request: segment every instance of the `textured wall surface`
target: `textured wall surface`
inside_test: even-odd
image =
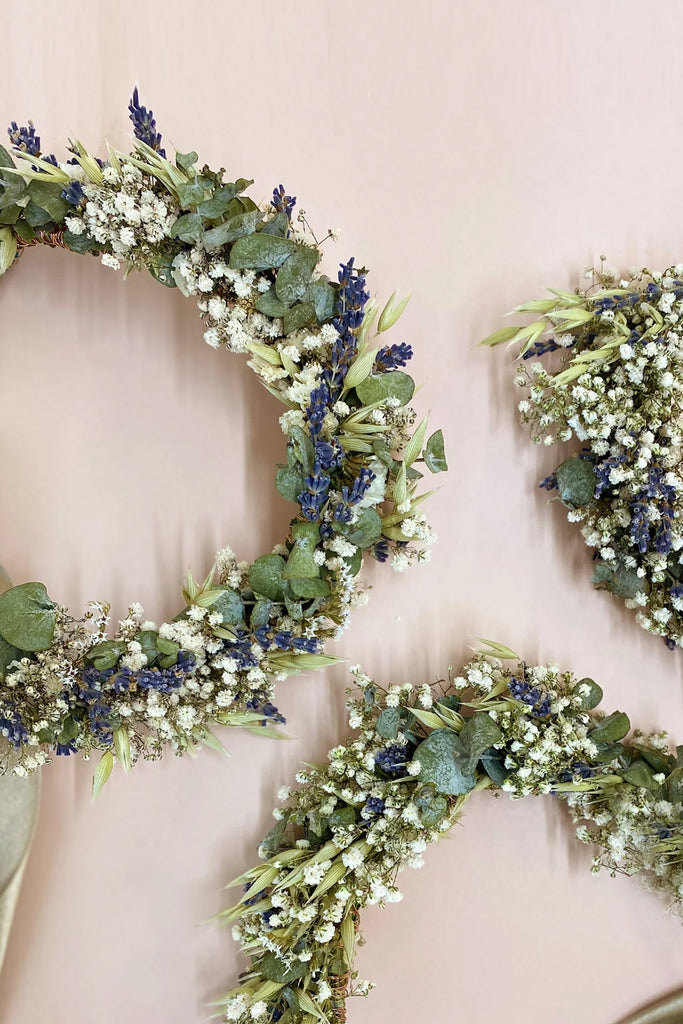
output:
[[[314,227],[341,226],[341,241],[327,250],[328,269],[351,254],[370,268],[373,292],[414,288],[414,298],[394,337],[414,344],[419,406],[446,435],[451,470],[429,506],[440,539],[432,562],[403,576],[371,567],[372,596],[333,653],[361,663],[384,682],[431,679],[465,657],[474,634],[496,637],[532,659],[548,659],[602,682],[609,705],[626,709],[643,728],[664,723],[683,741],[682,663],[607,596],[590,590],[589,551],[535,482],[553,467],[553,453],[532,447],[516,422],[509,356],[474,348],[512,306],[550,286],[573,287],[602,252],[613,264],[663,266],[683,259],[680,195],[683,3],[537,0],[433,3],[375,0],[352,6],[309,0],[273,2],[119,0],[114,4],[7,0],[2,14],[3,72],[0,123],[33,118],[48,152],[68,136],[125,146],[128,138],[127,99],[136,80],[169,143],[255,181],[254,198],[265,198],[279,181],[298,197]],[[42,579],[56,598],[77,609],[89,598],[111,599],[119,612],[135,599],[157,620],[178,610],[180,577],[190,563],[199,574],[222,543],[251,559],[284,537],[289,510],[273,489],[274,467],[284,453],[277,406],[239,358],[204,346],[194,303],[138,275],[127,281],[93,261],[62,252],[31,251],[0,284],[0,457],[3,465],[0,556],[16,580]],[[60,1024],[198,1024],[209,1016],[206,1003],[232,984],[240,964],[229,934],[203,922],[226,904],[222,885],[250,864],[279,786],[344,735],[344,668],[282,684],[277,700],[289,719],[289,743],[228,735],[231,761],[214,754],[138,767],[128,779],[117,774],[93,807],[89,794],[92,765],[65,758],[45,770],[42,813],[0,988],[0,1024],[44,1020]],[[681,925],[629,879],[590,876],[590,852],[572,841],[569,823],[551,799],[515,803],[481,794],[470,803],[462,828],[427,855],[426,868],[403,876],[404,902],[366,915],[360,972],[379,983],[371,998],[350,1005],[351,1023],[427,1021],[475,1024],[607,1024],[683,981]]]

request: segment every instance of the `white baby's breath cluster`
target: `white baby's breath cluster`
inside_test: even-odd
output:
[[[240,985],[225,996],[226,1019],[246,1024],[255,1012],[262,1021],[275,1021],[294,998],[312,1020],[332,1019],[343,1005],[352,974],[360,911],[371,904],[385,905],[401,898],[396,876],[406,867],[422,867],[424,851],[453,827],[469,794],[487,788],[508,793],[512,798],[553,793],[568,801],[581,839],[602,849],[595,862],[639,876],[668,896],[674,906],[683,905],[682,872],[679,853],[683,840],[681,798],[673,796],[679,774],[665,734],[644,736],[636,731],[631,741],[610,745],[590,736],[600,725],[605,731],[613,719],[585,709],[596,703],[596,684],[559,671],[557,665],[511,667],[497,659],[477,654],[456,677],[435,686],[395,685],[384,691],[357,667],[353,669],[361,693],[348,701],[349,721],[356,734],[330,751],[325,766],[307,766],[295,776],[299,789],[282,788],[278,796],[287,805],[274,811],[276,825],[260,846],[261,863],[235,881],[245,887],[241,902],[222,915],[252,962]],[[625,777],[645,756],[662,759],[663,773],[651,772],[640,785]],[[473,751],[476,764],[454,779],[448,771],[449,757],[466,757]],[[478,735],[487,735],[488,751],[473,746]],[[436,769],[427,747],[444,752]]]
[[[529,392],[519,405],[522,421],[530,425],[534,441],[550,445],[575,438],[595,471],[595,499],[578,505],[569,501],[568,519],[581,524],[582,535],[599,559],[594,581],[626,599],[627,606],[635,608],[638,621],[646,630],[666,638],[670,645],[683,645],[683,473],[683,427],[680,412],[683,395],[683,263],[660,273],[647,270],[621,279],[606,270],[592,272],[594,287],[573,296],[560,292],[557,299],[532,304],[519,310],[544,309],[543,319],[518,334],[539,339],[524,352],[525,363],[517,381]],[[533,358],[537,349],[547,360]]]

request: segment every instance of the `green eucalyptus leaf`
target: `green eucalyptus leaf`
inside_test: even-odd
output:
[[[223,624],[237,625],[244,623],[244,607],[241,596],[237,591],[227,587],[222,589],[221,595],[210,607],[210,614],[220,613]]]
[[[52,219],[49,213],[39,206],[31,199],[24,209],[23,214],[24,219],[34,228],[42,228],[51,223]]]
[[[315,308],[316,316],[319,323],[329,322],[336,314],[337,290],[324,275],[310,283],[303,296],[304,302],[312,302]]]
[[[177,238],[187,243],[198,242],[202,236],[203,226],[202,218],[197,212],[181,215],[172,225],[169,233],[171,238]]]
[[[43,583],[31,582],[12,587],[0,596],[0,634],[7,643],[24,651],[40,651],[49,648],[53,640],[56,620],[56,607],[49,597]]]
[[[616,711],[611,714],[600,721],[590,732],[590,738],[595,742],[612,743],[620,740],[626,736],[631,728],[628,716],[622,712]]]
[[[91,251],[96,251],[99,247],[90,236],[85,233],[78,235],[66,230],[63,236],[63,240],[65,244],[71,251],[82,254]]]
[[[290,219],[284,211],[280,211],[264,223],[261,229],[262,233],[284,237],[288,233],[290,226]]]
[[[658,792],[662,786],[653,778],[656,773],[654,769],[642,759],[638,759],[631,764],[628,768],[619,772],[624,779],[632,785],[638,788],[644,788],[654,792]]]
[[[325,580],[319,578],[310,578],[294,579],[290,580],[290,586],[293,593],[298,597],[305,599],[309,599],[329,596],[330,592],[329,584]]]
[[[615,595],[630,600],[640,593],[648,591],[649,585],[646,580],[638,576],[636,570],[627,567],[620,563],[614,564],[599,560],[594,565],[594,570],[591,582],[599,589],[607,589]]]
[[[62,223],[71,206],[62,198],[61,194],[64,187],[63,183],[32,180],[28,186],[28,193],[34,203],[48,214],[50,219],[57,223]]]
[[[359,511],[356,522],[351,524],[333,524],[333,528],[344,535],[346,540],[364,550],[368,549],[378,540],[382,533],[382,524],[380,516],[374,508],[364,508]]]
[[[289,334],[306,326],[316,321],[315,305],[311,302],[302,302],[293,306],[286,311],[283,318],[283,326],[285,334]]]
[[[482,753],[480,760],[483,768],[486,773],[496,785],[500,787],[510,774],[510,770],[505,768],[505,752],[492,747]]]
[[[297,959],[293,960],[290,967],[273,953],[267,953],[258,963],[259,974],[268,980],[280,984],[286,984],[292,981],[305,977],[310,971],[309,965]]]
[[[274,554],[266,554],[256,559],[249,569],[249,584],[255,594],[273,601],[280,602],[284,600],[283,581],[283,575],[286,563],[282,556]]]
[[[376,730],[383,738],[390,739],[394,739],[398,734],[401,722],[401,712],[400,708],[385,708],[380,713],[377,719]]]
[[[21,660],[27,653],[10,644],[0,635],[0,680],[4,679],[9,667],[12,662]]]
[[[234,269],[270,269],[280,267],[292,254],[297,248],[297,243],[290,239],[280,237],[259,232],[239,238],[232,247],[230,254],[230,267]]]
[[[288,446],[295,451],[297,459],[303,467],[305,474],[310,474],[314,465],[315,457],[315,450],[310,437],[301,427],[293,426],[289,433],[289,439]]]
[[[336,808],[329,816],[329,824],[331,829],[350,828],[355,825],[357,816],[355,808],[350,806]]]
[[[264,838],[260,844],[260,850],[263,854],[265,860],[273,856],[281,850],[283,845],[282,841],[286,830],[287,824],[286,818],[277,822]]]
[[[502,733],[496,722],[485,711],[478,711],[471,717],[467,719],[459,735],[459,739],[468,758],[466,768],[468,772],[472,772],[483,753],[491,747],[502,740]]]
[[[449,804],[445,796],[436,794],[428,800],[424,800],[419,808],[419,816],[423,825],[428,828],[436,826],[443,820],[448,812]]]
[[[287,501],[296,503],[299,495],[304,490],[304,478],[302,474],[294,468],[288,466],[279,468],[276,475],[276,487],[281,496]]]
[[[300,245],[279,269],[275,281],[276,296],[282,301],[291,304],[302,297],[310,281],[311,277],[320,257],[320,252],[316,249]]]
[[[202,238],[202,244],[207,251],[213,251],[239,238],[250,235],[255,230],[263,215],[258,209],[246,212],[240,213],[221,224],[204,232]]]
[[[105,640],[93,646],[87,653],[85,657],[86,661],[94,666],[99,671],[105,671],[114,667],[122,656],[126,648],[125,643],[121,641],[109,640]],[[139,640],[141,634],[137,634]],[[146,653],[143,646],[144,653]]]
[[[191,207],[195,207],[202,203],[205,197],[206,191],[205,187],[201,184],[196,182],[191,182],[187,183],[181,183],[176,186],[176,190],[181,208],[186,209]]]
[[[432,783],[436,788],[437,792],[448,795],[462,795],[471,791],[476,786],[476,775],[464,771],[456,760],[461,750],[457,735],[449,729],[436,729],[418,745],[412,759],[419,762],[421,767],[419,777],[424,782]]]
[[[278,299],[274,287],[270,287],[272,288],[267,292],[259,294],[255,304],[258,311],[272,319],[278,319],[284,317],[288,309],[288,304]]]
[[[597,707],[601,702],[603,698],[603,689],[592,679],[587,677],[580,680],[573,689],[573,696],[580,697],[583,710],[591,710]],[[584,693],[580,692],[584,688],[588,688],[588,692]]]
[[[176,166],[183,170],[189,170],[198,160],[198,154],[193,151],[186,154],[180,153],[176,153]]]
[[[283,578],[287,580],[296,580],[317,578],[320,574],[320,567],[315,561],[314,552],[320,539],[320,534],[318,525],[314,523],[300,523],[294,522],[292,526],[292,535],[294,542],[294,546],[288,557],[286,566],[283,572]],[[321,596],[315,594],[309,596]]]
[[[447,471],[448,467],[445,452],[443,434],[440,428],[430,436],[422,453],[422,457],[427,468],[433,473],[437,473]]]
[[[400,371],[392,371],[382,374],[369,376],[361,383],[355,389],[359,399],[365,406],[384,401],[388,398],[396,398],[401,405],[406,405],[414,395],[415,383],[409,375]]]
[[[252,630],[265,627],[269,624],[272,608],[272,602],[267,599],[258,599],[255,603],[252,609],[250,617],[250,626]]]
[[[574,456],[559,465],[556,470],[556,475],[560,497],[563,504],[572,509],[587,506],[595,500],[596,479],[593,464],[585,459]]]

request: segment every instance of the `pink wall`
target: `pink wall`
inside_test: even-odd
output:
[[[415,293],[398,335],[414,344],[419,405],[446,434],[452,469],[430,508],[441,541],[432,564],[402,576],[372,570],[372,603],[359,611],[337,652],[389,681],[426,680],[465,658],[473,633],[496,637],[533,659],[547,658],[602,682],[609,704],[627,709],[642,727],[664,722],[683,741],[682,659],[639,630],[629,614],[588,586],[589,556],[580,539],[535,487],[553,454],[533,448],[516,425],[508,359],[473,348],[510,307],[550,286],[576,285],[582,268],[605,252],[613,263],[663,266],[683,258],[682,189],[683,4],[541,0],[432,3],[374,0],[360,4],[121,0],[113,4],[9,0],[2,13],[2,120],[33,118],[48,148],[70,136],[127,143],[126,99],[136,79],[168,141],[256,181],[256,198],[282,180],[321,229],[340,224],[344,233],[328,264],[355,252],[381,297],[398,285]],[[0,554],[16,580],[43,579],[55,597],[76,607],[91,597],[142,601],[154,619],[176,610],[178,582],[189,562],[200,572],[221,541],[250,559],[284,537],[288,509],[273,491],[273,470],[283,451],[276,406],[238,358],[205,347],[193,304],[142,277],[129,280],[66,253],[30,252],[1,284],[0,439],[3,474]],[[239,964],[229,935],[201,922],[226,904],[222,884],[250,864],[278,786],[289,780],[299,759],[319,757],[344,734],[344,667],[282,685],[278,700],[290,719],[291,743],[229,735],[230,762],[209,751],[197,760],[138,767],[130,778],[116,777],[93,808],[89,797],[90,765],[64,760],[45,771],[41,820],[0,989],[0,1024],[44,1020],[60,1024],[189,1024],[207,1019],[206,1002],[232,983]],[[484,795],[472,801],[462,829],[428,855],[425,871],[403,875],[404,903],[367,914],[360,970],[379,984],[369,1001],[350,1005],[350,1022],[460,1021],[469,1024],[606,1024],[683,981],[681,926],[631,880],[591,877],[589,853],[572,841],[568,823],[550,800],[513,804]]]

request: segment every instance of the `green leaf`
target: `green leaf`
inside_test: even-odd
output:
[[[260,599],[255,602],[250,617],[250,625],[252,630],[264,627],[269,624],[272,607],[272,601],[265,599]]]
[[[309,285],[303,296],[304,301],[313,302],[317,318],[319,323],[324,323],[331,320],[334,316],[336,311],[337,291],[327,277],[323,275]]]
[[[393,739],[397,736],[401,722],[401,712],[400,708],[385,708],[380,713],[377,719],[376,730],[382,738]]]
[[[193,151],[186,154],[180,153],[176,153],[176,166],[183,170],[188,170],[198,161],[198,154]]]
[[[329,584],[325,580],[319,578],[310,578],[292,579],[290,582],[291,589],[296,596],[306,599],[329,596],[330,592]]]
[[[102,756],[95,771],[93,779],[92,790],[93,800],[97,797],[108,780],[112,772],[114,764],[114,757],[111,750],[107,750]]]
[[[622,777],[633,786],[647,789],[653,792],[658,792],[662,786],[654,779],[655,770],[643,760],[638,759],[626,769],[619,772]]]
[[[0,681],[4,678],[11,663],[15,661],[19,661],[26,653],[10,644],[0,635]]]
[[[284,601],[283,580],[283,575],[286,563],[282,556],[274,554],[267,554],[256,559],[249,569],[249,584],[254,593],[261,597],[267,598],[273,601],[280,602]]]
[[[280,267],[291,255],[297,249],[297,245],[293,240],[260,232],[248,235],[238,239],[231,248],[229,266],[234,269],[269,269]]]
[[[259,209],[238,214],[221,224],[204,232],[202,239],[202,244],[207,251],[213,251],[232,241],[251,234],[255,230],[263,215]]]
[[[584,710],[591,710],[597,707],[601,702],[603,698],[603,689],[592,679],[587,677],[580,680],[576,685],[573,692],[575,696],[580,697],[581,701],[581,705]],[[582,687],[587,687],[589,692],[585,694],[580,692]]]
[[[426,466],[433,473],[437,473],[447,471],[448,467],[445,455],[444,442],[442,430],[439,429],[430,436],[422,453],[422,456]]]
[[[105,671],[115,666],[125,650],[125,643],[121,641],[107,640],[94,645],[86,654],[85,660],[100,671]],[[147,655],[149,645],[145,639],[144,643],[141,638],[144,634],[138,633],[137,638],[143,648],[143,652]],[[155,645],[155,657],[158,653]]]
[[[662,773],[667,776],[676,766],[676,759],[671,755],[663,752],[657,751],[639,744],[634,744],[633,749],[638,752],[643,759],[653,768],[656,773]]]
[[[287,827],[287,823],[286,819],[282,819],[275,824],[260,843],[260,850],[263,854],[265,859],[272,857],[281,850],[283,844],[282,841]]]
[[[169,233],[171,238],[177,238],[187,243],[198,242],[202,236],[203,226],[202,218],[197,212],[185,214],[176,219],[171,228]]]
[[[0,167],[15,167],[15,164],[12,158],[6,148],[0,145]]]
[[[356,823],[356,809],[350,806],[336,808],[329,816],[329,824],[332,829],[350,828]]]
[[[311,302],[302,302],[288,309],[284,315],[283,322],[283,326],[285,334],[289,334],[306,326],[312,323],[316,320],[315,305]]]
[[[449,804],[445,796],[434,793],[432,787],[425,786],[420,788],[423,790],[432,790],[432,792],[426,793],[421,793],[415,797],[415,801],[422,824],[426,827],[433,827],[437,825],[441,822],[448,812]]]
[[[28,205],[25,208],[23,214],[24,219],[34,228],[41,228],[52,222],[50,215],[33,201],[29,201]]]
[[[264,233],[283,237],[287,235],[289,229],[290,223],[288,216],[284,211],[280,211],[276,215],[265,222],[261,230]]]
[[[628,717],[624,712],[615,711],[604,719],[592,729],[589,735],[594,742],[612,743],[620,740],[627,735],[630,729],[630,722]]]
[[[272,319],[278,319],[284,317],[288,309],[288,305],[280,300],[275,293],[275,288],[271,286],[271,289],[267,292],[259,294],[255,304],[258,311]]]
[[[303,467],[305,474],[311,473],[315,458],[315,450],[310,437],[301,427],[295,426],[289,431],[288,452],[288,458],[290,449],[295,453],[296,459]]]
[[[380,516],[374,508],[364,508],[359,511],[356,522],[352,524],[334,524],[333,528],[344,535],[349,542],[364,550],[369,548],[378,540],[382,533],[382,524]],[[340,525],[343,529],[337,529]]]
[[[210,607],[210,614],[220,613],[223,623],[236,625],[244,623],[244,606],[240,594],[234,590],[226,587],[222,591],[220,596]]]
[[[296,503],[304,487],[304,479],[302,474],[297,470],[288,466],[279,468],[276,475],[276,487],[281,496],[287,501]]]
[[[484,752],[502,740],[502,733],[496,722],[485,711],[478,711],[471,717],[467,719],[459,735],[459,739],[468,758],[466,769],[469,773],[474,770],[479,759]]]
[[[77,235],[69,231],[65,231],[63,238],[65,244],[71,251],[82,254],[99,248],[92,238],[88,235],[84,233]]]
[[[647,592],[649,585],[645,579],[638,576],[636,570],[627,567],[620,563],[614,565],[600,560],[595,563],[593,575],[591,581],[598,589],[607,589],[616,596],[631,600],[639,593]]]
[[[286,566],[282,574],[284,579],[291,580],[307,579],[318,577],[320,573],[320,568],[316,562],[313,554],[320,539],[320,534],[318,525],[314,523],[302,523],[294,522],[292,526],[292,536],[294,540],[294,546],[288,557]]]
[[[504,764],[505,756],[504,751],[496,749],[492,747],[482,753],[480,760],[483,768],[486,773],[496,786],[501,786],[510,774],[510,770],[506,769]]]
[[[276,296],[282,301],[291,304],[302,297],[310,281],[311,277],[320,257],[320,252],[316,249],[299,245],[278,271],[275,281]]]
[[[367,406],[391,398],[397,399],[401,405],[406,405],[414,395],[415,385],[411,377],[401,371],[393,371],[386,373],[368,376],[356,389],[356,393],[362,404]]]
[[[0,596],[0,635],[11,645],[23,651],[40,651],[49,648],[54,636],[56,617],[56,607],[49,597],[43,583],[31,582],[11,588]]]
[[[64,186],[61,182],[52,183],[33,180],[28,187],[28,192],[34,203],[48,214],[55,223],[62,223],[69,209],[69,204],[60,196]]]
[[[188,183],[179,183],[176,188],[180,206],[185,209],[197,206],[204,200],[206,191],[205,187],[201,183],[192,182]]]
[[[449,729],[440,729],[432,732],[417,748],[413,756],[413,760],[419,761],[421,766],[419,778],[423,781],[433,783],[438,792],[448,795],[462,795],[471,791],[476,786],[476,775],[464,772],[456,760],[456,754],[461,753],[457,735]]]
[[[559,465],[556,470],[556,475],[561,502],[571,509],[587,506],[595,500],[596,477],[592,463],[576,456],[568,459]]]

